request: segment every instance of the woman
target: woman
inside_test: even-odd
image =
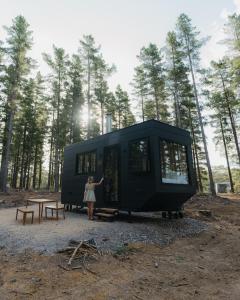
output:
[[[97,183],[93,182],[94,180],[95,179],[91,176],[87,178],[89,179],[88,180],[85,186],[85,189],[83,202],[86,202],[88,207],[88,218],[89,220],[93,220],[93,214],[94,206],[94,202],[96,202],[95,194],[94,192],[95,186],[99,185],[103,182],[103,178]]]

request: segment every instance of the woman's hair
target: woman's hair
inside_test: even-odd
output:
[[[89,176],[88,179],[88,183],[92,183],[94,180],[93,176]]]

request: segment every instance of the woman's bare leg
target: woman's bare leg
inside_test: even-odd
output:
[[[92,201],[91,205],[90,216],[91,219],[93,219],[93,215],[94,203]]]
[[[91,213],[91,204],[92,203],[88,202],[87,203],[88,208],[87,209],[88,219],[90,219]]]

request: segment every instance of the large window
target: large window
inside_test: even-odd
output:
[[[142,173],[149,172],[150,170],[149,150],[149,146],[148,139],[142,139],[140,140],[134,141],[129,143],[129,171],[132,173]]]
[[[96,171],[96,151],[92,151],[92,152],[81,153],[77,155],[77,174],[94,174]]]
[[[175,143],[162,140],[160,144],[161,163],[162,177],[162,183],[184,184],[189,184],[187,160],[186,147],[186,146]]]

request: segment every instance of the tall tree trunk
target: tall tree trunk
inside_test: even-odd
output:
[[[177,127],[181,127],[181,123],[180,108],[178,93],[177,85],[176,80],[176,76],[174,75],[174,91],[173,93],[175,105],[176,124]],[[177,74],[176,73],[176,67],[174,51],[173,47],[171,47],[172,49],[172,58],[174,74]]]
[[[102,100],[101,102],[101,122],[102,134],[104,134],[104,106]]]
[[[90,66],[90,60],[89,55],[88,53],[88,58],[87,63],[88,67],[87,82],[87,102],[88,116],[87,133],[87,138],[89,139],[91,136],[91,107],[90,90],[90,84],[91,76],[90,71],[91,73]]]
[[[38,153],[38,146],[36,143],[35,147],[34,160],[33,178],[32,185],[33,189],[37,188],[36,187],[36,183],[37,169]]]
[[[233,114],[231,108],[230,109],[229,97],[224,80],[222,74],[220,73],[223,89],[225,97],[225,98],[227,105],[228,112],[231,124],[233,134],[236,148],[238,158],[239,166],[240,164],[240,151],[238,138],[236,130],[235,122]]]
[[[29,158],[27,170],[26,183],[26,190],[29,190],[30,184],[30,173],[31,165],[30,161],[31,161]]]
[[[38,189],[42,188],[41,187],[42,177],[42,158],[41,156],[39,163],[39,168],[38,183]]]
[[[15,158],[14,167],[12,182],[12,186],[13,188],[17,188],[17,183],[19,168],[19,163],[20,147],[20,141],[18,144],[17,153]]]
[[[142,120],[144,123],[145,118],[144,113],[144,98],[142,92],[141,93],[141,101],[142,115]]]
[[[59,69],[58,82],[58,88],[57,107],[57,113],[56,128],[55,145],[55,149],[54,168],[54,191],[57,192],[59,191],[59,149],[60,145],[59,144],[60,126],[60,119],[59,121],[60,115],[60,110],[61,92],[61,76],[60,71]]]
[[[193,125],[192,120],[191,114],[191,110],[189,110],[190,129],[191,129],[192,136],[193,142],[193,146],[195,157],[196,164],[197,178],[198,190],[201,192],[203,192],[203,188],[201,176],[200,166],[198,157],[198,153],[196,139]]]
[[[222,137],[223,138],[223,142],[224,146],[225,154],[227,165],[229,177],[230,182],[231,192],[234,193],[234,187],[232,177],[230,166],[228,153],[227,148],[225,136],[223,126],[221,117],[219,117],[220,124]]]
[[[159,101],[158,100],[156,87],[154,87],[154,95],[155,101],[156,111],[156,115],[158,122],[160,120],[160,116],[159,105]]]
[[[10,108],[7,115],[6,130],[6,142],[3,153],[2,154],[2,159],[0,175],[0,190],[3,192],[7,192],[7,191],[8,169],[10,156],[11,146],[12,134],[13,128],[14,110]]]
[[[24,169],[25,152],[26,142],[26,125],[24,125],[24,129],[23,140],[22,148],[21,163],[20,178],[20,186],[19,184],[20,189],[22,189],[24,185],[23,185]]]
[[[190,68],[191,75],[193,84],[194,92],[194,96],[196,103],[197,110],[202,136],[204,148],[206,159],[207,164],[208,172],[210,187],[211,194],[215,196],[216,194],[214,182],[212,172],[209,156],[207,147],[207,143],[205,134],[204,129],[201,112],[198,98],[198,94],[196,86],[195,78],[193,68],[191,56],[189,46],[187,42],[188,50],[188,56]]]
[[[51,181],[52,169],[52,161],[53,145],[53,130],[54,116],[54,112],[53,110],[52,119],[52,126],[51,130],[50,147],[50,153],[49,160],[48,175],[48,179],[47,188],[50,192],[51,185]]]

